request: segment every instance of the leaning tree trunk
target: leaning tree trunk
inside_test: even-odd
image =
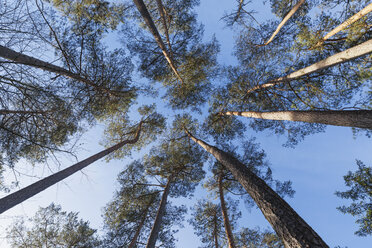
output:
[[[138,127],[134,138],[130,140],[125,140],[92,156],[65,169],[49,176],[34,183],[5,197],[0,199],[0,214],[9,209],[39,193],[77,172],[77,171],[81,170],[94,162],[111,153],[122,147],[126,144],[133,144],[137,142],[139,138],[142,126],[142,120]]]
[[[107,88],[100,86],[96,84],[90,80],[81,76],[81,75],[77,74],[63,68],[44,61],[38,59],[15,51],[6,47],[0,45],[0,57],[13,61],[17,63],[37,68],[60,75],[82,82],[96,89],[101,90],[114,95],[121,94],[129,93],[131,91],[121,91],[111,90]]]
[[[153,202],[154,201],[150,201],[148,205],[147,205],[142,217],[141,221],[132,240],[128,247],[129,248],[135,248],[135,246],[137,242],[137,240],[140,234],[145,222],[146,221],[148,212],[150,207]]]
[[[278,33],[280,30],[285,24],[295,13],[305,1],[306,0],[300,0],[291,10],[284,18],[278,26],[275,31],[267,42],[259,46],[265,46],[269,44],[274,38]]]
[[[248,94],[257,90],[263,89],[277,85],[282,83],[291,81],[299,78],[305,75],[316,72],[323,69],[342,63],[346,62],[364,55],[366,55],[372,52],[372,39],[353,47],[339,53],[333,55],[325,59],[304,68],[291,73],[285,76],[275,79],[263,84],[255,86],[247,91],[246,94]]]
[[[158,210],[152,229],[147,243],[146,248],[155,248],[155,246],[161,226],[163,215],[164,217],[167,200],[167,199],[170,189],[171,184],[173,180],[173,173],[168,179],[168,181],[165,187],[160,203]]]
[[[371,3],[357,13],[335,28],[325,35],[317,45],[317,46],[321,45],[324,41],[328,39],[337,33],[344,29],[348,26],[355,22],[372,11],[372,3]]]
[[[230,222],[229,219],[225,202],[223,189],[222,182],[223,178],[221,173],[219,176],[218,182],[219,192],[221,207],[222,214],[224,221],[225,230],[226,234],[228,240],[229,248],[236,248],[233,235]]]
[[[250,118],[254,118],[272,120],[277,120],[296,121],[312,123],[318,123],[330,125],[372,129],[372,110],[349,110],[335,111],[337,110],[325,111],[309,110],[307,111],[287,111],[265,112],[258,112],[252,111],[242,112],[230,111],[220,114],[225,115],[233,115],[246,117]]]
[[[165,10],[161,0],[156,0],[158,6],[158,10],[161,17],[164,28],[166,39],[169,50],[169,54],[172,61],[173,61],[173,54],[171,45],[169,35],[169,30],[167,25],[166,16]]]
[[[182,83],[183,81],[177,70],[173,60],[169,54],[161,37],[158,31],[146,6],[142,0],[133,0],[138,10],[144,19],[146,23],[147,26],[151,32],[155,39],[163,54],[171,68],[177,77],[181,82]]]
[[[243,164],[229,154],[196,138],[186,130],[185,131],[191,139],[213,155],[220,163],[226,167],[245,189],[256,203],[277,234],[283,241],[286,248],[302,247],[303,248],[324,248],[328,246],[312,228],[290,207],[288,203],[284,200],[260,178],[251,171]]]

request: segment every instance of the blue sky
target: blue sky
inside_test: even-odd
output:
[[[342,177],[350,170],[357,170],[355,159],[360,159],[370,166],[372,159],[372,146],[371,139],[361,136],[354,138],[350,128],[340,127],[328,127],[325,132],[310,136],[293,149],[281,146],[285,141],[285,137],[272,136],[269,132],[257,133],[247,130],[246,137],[255,136],[268,155],[274,177],[278,179],[291,180],[296,193],[293,199],[286,200],[331,247],[339,246],[353,248],[369,248],[372,241],[371,237],[360,237],[353,235],[357,228],[354,217],[337,212],[336,207],[350,202],[338,198],[333,194],[337,190],[345,190],[344,182]],[[8,211],[0,216],[0,247],[8,247],[4,238],[4,229],[16,215],[27,216],[32,216],[39,206],[46,207],[52,202],[60,204],[65,211],[75,211],[80,212],[80,217],[91,222],[92,227],[99,229],[102,227],[101,209],[113,197],[113,193],[118,186],[116,179],[117,175],[131,160],[140,155],[134,155],[133,158],[111,161],[107,163],[102,159],[80,172]],[[226,65],[236,63],[231,54],[234,44],[234,33],[228,28],[224,28],[224,24],[220,19],[224,12],[232,8],[236,1],[202,0],[198,10],[199,19],[205,26],[205,39],[209,41],[214,33],[221,45],[220,62]],[[79,161],[103,149],[99,144],[102,136],[102,126],[98,125],[83,136],[81,140],[82,145],[78,153]],[[243,216],[239,222],[239,227],[252,227],[259,226],[263,229],[270,226],[258,209],[247,212],[242,205]],[[200,243],[190,227],[185,222],[185,228],[180,230],[177,235],[178,241],[177,248],[197,247]],[[260,1],[255,1],[259,12],[270,13],[269,4],[262,5]],[[197,189],[194,199],[206,198],[206,194],[203,189]],[[61,158],[62,167],[66,167],[74,163],[73,159]],[[25,186],[35,180],[23,177],[21,187]],[[176,199],[176,203],[191,205],[189,199]],[[41,169],[33,173],[42,173]],[[47,176],[49,172],[45,171],[43,175]]]

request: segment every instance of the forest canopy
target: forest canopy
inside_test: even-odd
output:
[[[7,229],[8,247],[178,247],[182,245],[177,240],[185,230],[193,229],[201,247],[328,247],[342,244],[342,236],[338,243],[331,243],[326,233],[318,230],[318,218],[310,219],[302,214],[307,203],[304,195],[296,196],[297,187],[291,180],[312,180],[312,168],[298,169],[296,174],[288,173],[281,161],[271,160],[271,155],[284,149],[292,154],[287,159],[299,162],[306,150],[297,148],[318,134],[328,137],[327,127],[348,128],[355,139],[370,142],[372,131],[372,38],[372,3],[366,0],[270,0],[259,4],[245,0],[230,1],[229,6],[211,27],[204,24],[200,16],[215,17],[214,8],[202,11],[199,6],[209,1],[187,0],[125,0],[115,1],[93,0],[0,0],[0,188],[3,193],[0,202],[0,214],[33,197],[103,158],[107,161],[105,171],[119,161],[121,165],[114,194],[109,202],[101,203],[103,226],[99,232],[90,226],[89,221],[80,220],[75,210],[69,213],[50,201],[48,207],[39,209],[35,216],[16,220]],[[337,210],[352,217],[360,229],[346,230],[362,237],[372,235],[372,180],[370,163],[355,157],[358,169],[351,163],[344,178],[347,189],[332,188],[335,196],[349,200],[349,204],[339,198]],[[92,132],[97,152],[82,157],[80,153],[84,146],[81,138]],[[250,223],[249,214],[257,210],[267,222],[266,226]],[[281,142],[281,146],[264,149],[264,135]],[[330,180],[334,180],[329,170],[318,168],[314,157],[314,172],[325,173]],[[220,38],[221,24],[232,36]],[[308,193],[321,189],[313,182]],[[370,147],[357,147],[362,151],[370,151]],[[225,51],[227,42],[232,50]]]

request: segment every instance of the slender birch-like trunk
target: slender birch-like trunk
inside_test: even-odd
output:
[[[285,24],[295,13],[305,1],[306,0],[300,0],[291,10],[284,18],[278,26],[275,31],[272,35],[269,40],[262,45],[259,46],[265,46],[269,44],[274,38],[278,33],[280,30]]]
[[[52,64],[24,54],[15,51],[6,47],[0,45],[0,57],[13,61],[17,63],[37,68],[60,75],[79,81],[96,89],[105,91],[111,94],[119,94],[128,93],[132,91],[117,91],[108,89],[104,87],[98,85],[88,79],[81,76],[81,75],[77,74],[58,66]]]
[[[202,147],[216,158],[220,163],[226,167],[245,189],[256,203],[277,234],[282,240],[286,248],[302,247],[303,248],[328,248],[328,246],[312,228],[291,208],[289,204],[285,201],[260,178],[251,171],[243,164],[229,154],[196,138],[185,129],[185,131],[191,139]]]
[[[222,182],[223,178],[221,173],[219,176],[218,182],[219,192],[221,207],[222,214],[224,221],[225,232],[228,240],[229,246],[229,248],[236,248],[232,231],[231,226],[229,219],[225,202],[223,189]]]
[[[372,110],[349,110],[335,111],[337,110],[325,111],[309,110],[307,111],[287,111],[265,112],[259,112],[251,111],[243,112],[229,111],[221,114],[224,115],[233,115],[246,117],[250,118],[254,118],[272,120],[279,120],[296,121],[312,123],[319,123],[328,125],[343,126],[361,128],[372,129]]]
[[[129,248],[135,248],[135,246],[137,242],[137,240],[141,232],[143,226],[147,218],[147,215],[150,207],[153,201],[150,201],[148,205],[146,207],[145,212],[144,212],[140,223],[132,240],[128,247]]]
[[[285,76],[275,79],[263,84],[255,86],[247,91],[246,94],[253,92],[260,89],[263,89],[294,80],[308,74],[313,73],[318,71],[338,64],[343,63],[370,53],[372,52],[372,39],[353,47],[339,53],[333,55],[325,59],[304,68],[291,73]]]
[[[173,180],[174,175],[172,174],[168,179],[168,181],[165,187],[160,203],[158,210],[152,229],[147,243],[146,248],[155,248],[155,245],[157,240],[161,225],[163,216],[164,216],[167,202],[167,198],[169,193],[171,184]]]
[[[142,120],[138,127],[134,138],[129,140],[125,140],[92,156],[65,169],[49,176],[34,183],[7,196],[0,199],[0,214],[9,209],[39,193],[43,191],[53,185],[59,182],[91,164],[96,161],[113,152],[122,147],[126,144],[133,144],[137,142],[139,138],[142,126]]]
[[[161,37],[158,31],[146,6],[142,0],[133,0],[138,10],[144,19],[147,26],[154,37],[163,54],[171,68],[179,80],[183,83],[183,81],[177,70],[175,65],[174,62],[169,54]]]
[[[317,46],[321,45],[324,41],[328,39],[337,33],[344,29],[348,26],[355,22],[366,15],[370,12],[372,11],[372,3],[371,3],[357,13],[335,28],[325,35],[317,45]]]

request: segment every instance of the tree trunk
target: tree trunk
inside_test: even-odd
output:
[[[49,176],[34,183],[5,197],[0,200],[0,214],[9,209],[39,193],[53,185],[57,183],[70,176],[76,172],[86,167],[92,163],[111,153],[120,148],[126,144],[133,144],[137,142],[139,138],[142,126],[142,120],[138,127],[134,138],[130,140],[125,140],[92,156],[65,169]]]
[[[156,0],[158,6],[158,10],[162,20],[165,32],[166,38],[167,43],[169,51],[170,58],[173,62],[173,56],[172,49],[169,37],[169,33],[167,24],[166,19],[166,15],[164,9],[164,7],[161,0]]]
[[[135,248],[136,243],[141,231],[144,224],[146,220],[147,216],[147,214],[151,205],[153,202],[154,201],[150,201],[146,208],[145,213],[144,211],[143,216],[140,223],[132,240],[128,247],[129,248]]]
[[[281,23],[280,23],[275,31],[267,42],[259,46],[265,46],[269,44],[274,38],[278,33],[280,30],[284,25],[295,13],[299,8],[305,1],[306,0],[300,0],[290,11],[284,18]]]
[[[247,94],[257,90],[266,88],[274,86],[282,83],[291,81],[301,77],[308,74],[313,73],[326,68],[342,63],[346,62],[364,55],[366,55],[372,52],[372,39],[358,45],[336,54],[302,69],[298,70],[287,75],[270,81],[267,83],[255,86],[247,91]]]
[[[138,10],[144,19],[148,28],[150,30],[162,52],[171,68],[179,80],[183,83],[183,81],[177,70],[171,57],[168,52],[162,39],[155,25],[149,12],[148,11],[146,6],[142,0],[133,0]]]
[[[167,199],[170,189],[171,184],[173,179],[173,173],[168,179],[168,181],[165,187],[162,197],[154,223],[151,232],[147,243],[146,248],[155,248],[155,245],[157,240],[161,225],[162,219],[165,213],[166,203],[167,203]]]
[[[324,41],[328,39],[337,33],[344,29],[348,26],[355,22],[372,11],[372,3],[371,3],[357,13],[335,28],[328,33],[328,34],[323,37],[321,41],[317,44],[317,46],[321,45]]]
[[[229,248],[236,248],[233,235],[229,219],[225,202],[223,189],[222,184],[222,175],[221,173],[218,180],[219,194],[220,198],[222,215],[224,220],[224,222],[225,230],[229,245]]]
[[[215,213],[214,222],[214,228],[213,235],[215,244],[215,248],[219,248],[218,241],[218,237],[217,233],[218,235],[217,220],[217,213]]]
[[[115,95],[131,92],[129,91],[118,91],[112,90],[99,86],[93,82],[77,74],[63,68],[41,60],[32,57],[15,51],[0,45],[0,57],[13,61],[17,63],[37,68],[60,75],[82,82],[98,90],[102,90],[111,94],[117,94]]]
[[[266,119],[271,120],[277,120],[298,121],[312,123],[318,123],[330,125],[340,126],[344,126],[360,128],[372,129],[372,110],[362,110],[324,111],[308,110],[310,111],[288,111],[266,112],[256,112],[252,111],[244,112],[238,112],[232,111],[226,112],[222,115],[231,115],[242,116],[250,118]]]
[[[230,171],[256,203],[277,234],[283,241],[286,248],[300,247],[305,248],[324,248],[328,246],[318,235],[284,200],[261,179],[252,172],[243,164],[229,154],[194,137],[186,129],[185,131],[191,139],[202,147],[211,154]]]

